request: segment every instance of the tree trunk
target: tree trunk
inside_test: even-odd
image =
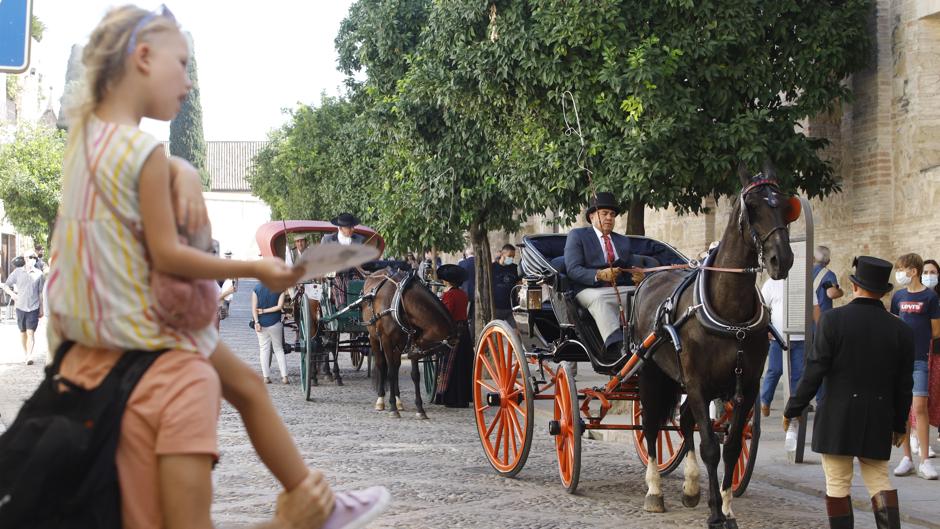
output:
[[[482,228],[479,223],[475,222],[470,225],[470,235],[471,243],[475,257],[475,281],[474,326],[474,336],[478,337],[481,333],[484,326],[493,319],[493,315],[495,311],[492,296],[492,258],[487,231]]]
[[[645,235],[645,203],[640,200],[633,200],[630,204],[628,215],[626,231],[627,235]]]

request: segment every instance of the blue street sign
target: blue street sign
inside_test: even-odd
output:
[[[31,11],[33,0],[0,0],[0,72],[17,73],[25,71],[29,67]]]

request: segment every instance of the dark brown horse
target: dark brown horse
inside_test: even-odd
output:
[[[427,287],[424,282],[407,272],[393,272],[390,268],[372,273],[367,277],[363,291],[372,298],[362,304],[362,319],[369,324],[369,337],[374,359],[373,380],[378,394],[375,409],[380,411],[386,409],[384,400],[387,383],[389,387],[389,398],[388,407],[393,417],[400,417],[398,402],[400,398],[399,385],[399,372],[402,354],[406,352],[411,360],[412,370],[411,376],[415,390],[416,417],[427,420],[420,391],[419,361],[422,357],[435,351],[456,346],[457,336],[455,323],[444,305]]]
[[[679,296],[674,315],[692,310],[697,314],[678,329],[681,346],[680,354],[669,341],[651,353],[653,361],[646,364],[640,374],[640,397],[643,409],[643,430],[650,457],[646,477],[648,492],[644,508],[652,512],[664,512],[656,455],[658,434],[666,419],[673,416],[684,382],[687,395],[680,421],[682,433],[691,446],[685,463],[683,505],[694,507],[700,499],[699,474],[693,443],[693,427],[698,426],[701,439],[700,454],[707,468],[710,506],[709,528],[737,528],[731,506],[733,471],[742,449],[742,430],[756,398],[768,348],[768,315],[757,290],[755,269],[762,265],[773,279],[786,278],[793,262],[788,229],[796,207],[791,198],[782,194],[776,183],[773,169],[768,164],[762,173],[750,179],[739,169],[742,189],[720,243],[708,264],[715,267],[752,270],[744,273],[709,271],[697,271],[698,279]],[[657,312],[661,305],[692,272],[686,271],[667,271],[650,275],[637,289],[634,308],[636,336],[643,336],[658,325]],[[710,403],[716,399],[736,402],[722,456],[709,413]],[[721,456],[724,460],[723,484],[719,490],[717,469]]]

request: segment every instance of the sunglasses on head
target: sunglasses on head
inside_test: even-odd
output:
[[[137,45],[138,34],[144,27],[157,17],[165,17],[175,24],[176,20],[171,11],[167,8],[165,4],[161,4],[159,8],[147,14],[139,20],[131,33],[128,43],[126,54],[129,55],[134,51]]]

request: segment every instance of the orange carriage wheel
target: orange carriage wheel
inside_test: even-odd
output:
[[[734,469],[734,473],[732,477],[732,492],[734,497],[740,497],[745,493],[753,472],[757,456],[760,434],[760,427],[759,398],[752,409],[748,411],[748,415],[742,433],[742,449]],[[724,428],[730,426],[734,408],[731,402],[725,401],[723,414],[715,421],[715,428]]]
[[[554,402],[554,419],[549,426],[550,433],[554,436],[560,478],[568,493],[574,493],[578,485],[581,465],[581,440],[583,429],[578,402],[576,383],[567,364],[563,364],[556,372]]]
[[[677,468],[688,450],[688,446],[680,430],[661,430],[658,435],[656,450],[657,464],[661,475],[667,475]],[[642,464],[647,467],[649,460],[649,456],[645,440],[643,429],[637,429],[632,432],[636,452]],[[628,416],[631,420],[631,425],[642,426],[642,406],[639,400],[632,400],[632,412]],[[678,415],[668,419],[666,426],[675,428],[679,426]]]
[[[483,330],[475,355],[473,375],[473,404],[478,432],[484,452],[490,464],[499,474],[509,477],[515,476],[524,467],[531,445],[533,426],[533,390],[527,361],[516,331],[503,321],[497,320],[489,323]]]

